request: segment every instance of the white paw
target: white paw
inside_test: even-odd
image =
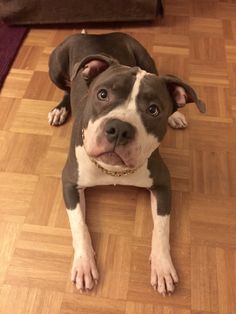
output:
[[[66,108],[63,107],[59,109],[58,108],[54,108],[51,112],[48,113],[48,123],[51,125],[55,126],[59,126],[63,124],[68,116],[68,110],[67,112]]]
[[[168,118],[168,122],[171,127],[174,128],[185,128],[189,125],[188,124],[184,115],[181,113],[177,111],[175,112]]]
[[[155,255],[151,254],[150,258],[151,266],[151,284],[156,292],[156,289],[158,292],[164,296],[169,295],[170,295],[174,292],[175,288],[175,286],[178,282],[178,277],[174,267],[172,263],[171,258],[169,253],[165,254]]]
[[[83,291],[92,290],[94,286],[98,283],[99,276],[96,265],[94,256],[94,252],[91,250],[92,251],[88,253],[84,252],[83,254],[78,254],[75,252],[73,264],[71,272],[71,281],[75,284],[77,289],[82,293]]]

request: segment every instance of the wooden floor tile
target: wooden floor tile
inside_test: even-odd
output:
[[[4,84],[4,87],[1,92],[1,96],[6,97],[21,98],[24,96],[26,88],[27,88],[33,74],[33,70],[27,70],[17,69],[12,68],[9,73]]]
[[[65,294],[62,305],[60,313],[65,314],[73,314],[77,313],[86,314],[100,313],[107,314],[121,314],[125,313],[125,302],[123,301],[117,300],[117,301],[106,299],[101,298],[97,299],[96,304],[94,301],[94,297],[90,296],[82,296],[78,294]]]
[[[11,285],[5,285],[0,288],[0,313],[19,314],[23,313],[27,313],[32,314],[37,313],[54,314],[59,313],[63,297],[63,293],[55,291],[49,290],[43,290],[38,288],[34,288],[22,287]]]
[[[20,215],[24,216],[28,213],[30,203],[35,189],[36,184],[38,180],[38,177],[33,175],[20,174],[14,173],[0,172],[0,203],[1,213],[3,214]]]
[[[51,102],[40,100],[22,99],[14,120],[13,121],[10,129],[12,132],[21,133],[35,134],[44,135],[53,135],[53,128],[48,127],[47,117],[48,113],[52,108],[56,106],[56,103],[52,101]]]
[[[41,229],[36,226],[35,228],[31,228],[31,231],[22,231],[16,244],[14,253],[7,271],[5,282],[11,285],[27,286],[58,291],[63,292],[66,284],[72,256],[71,239],[70,235],[61,235],[55,234],[51,236],[51,228],[44,229],[42,234]]]

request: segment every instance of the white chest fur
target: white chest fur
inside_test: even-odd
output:
[[[132,174],[128,174],[127,176],[115,177],[102,172],[102,170],[96,167],[96,166],[90,159],[82,146],[76,146],[76,156],[78,163],[78,185],[80,188],[84,188],[99,185],[130,185],[140,187],[150,188],[153,182],[150,176],[150,172],[147,167],[147,160],[145,164]]]

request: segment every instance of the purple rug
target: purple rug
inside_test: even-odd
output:
[[[0,23],[0,88],[1,88],[8,72],[9,71],[12,64],[20,46],[24,39],[28,31],[28,28],[24,27],[11,27],[6,25],[2,23]]]

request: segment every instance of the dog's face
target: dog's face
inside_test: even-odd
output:
[[[83,142],[85,150],[90,158],[95,160],[104,168],[117,171],[127,169],[135,169],[141,166],[149,158],[152,153],[160,144],[166,132],[168,119],[174,110],[173,100],[164,78],[146,72],[137,67],[129,67],[118,64],[114,64],[106,68],[103,63],[103,69],[102,73],[96,70],[91,73],[100,73],[91,81],[87,100],[84,113],[83,129]],[[88,71],[88,67],[84,67],[84,72]]]
[[[110,165],[122,168],[136,168],[142,165],[156,148],[158,147],[166,131],[168,117],[172,111],[172,106],[171,99],[165,100],[169,97],[167,88],[163,82],[155,75],[149,74],[137,68],[133,68],[122,66],[113,66],[104,72],[91,84],[86,109],[86,114],[89,118],[88,123],[84,131],[84,146],[88,155],[105,166]]]

